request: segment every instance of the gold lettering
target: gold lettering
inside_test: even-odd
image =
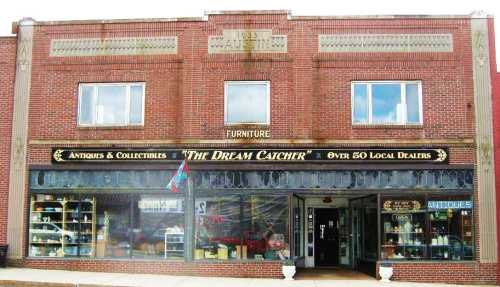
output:
[[[220,160],[222,156],[223,152],[218,150],[214,150],[212,154],[211,160]]]

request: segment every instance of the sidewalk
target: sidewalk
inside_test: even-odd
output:
[[[289,281],[274,279],[236,278],[206,277],[175,276],[163,275],[130,274],[116,273],[101,273],[69,271],[28,269],[20,268],[0,268],[0,287],[13,287],[17,286],[28,287],[34,286],[39,287],[45,286],[66,287],[123,287],[127,286],[142,287],[168,287],[172,286],[179,287],[223,287],[227,286],[234,287],[286,287],[290,286],[297,287],[318,287],[345,286],[354,287],[389,286],[393,287],[402,286],[432,286],[436,287],[441,286],[466,286],[464,285],[432,284],[425,283],[393,282],[384,284],[374,280],[303,280]]]

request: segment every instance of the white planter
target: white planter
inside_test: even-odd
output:
[[[380,266],[379,269],[379,276],[381,277],[380,282],[390,282],[390,278],[392,277],[393,273],[393,267],[384,267]]]
[[[286,280],[294,280],[293,277],[295,275],[296,271],[296,267],[294,266],[282,266],[282,272],[285,278],[283,279]]]

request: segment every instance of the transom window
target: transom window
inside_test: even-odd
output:
[[[145,83],[90,83],[88,84],[80,84],[79,89],[78,122],[79,126],[122,126],[143,125],[144,121],[144,103]]]
[[[422,124],[422,102],[421,81],[371,81],[369,82],[352,82],[351,90],[352,98],[352,118],[353,124]]]
[[[257,124],[268,125],[270,121],[270,85],[269,81],[225,81],[225,125],[242,124]]]

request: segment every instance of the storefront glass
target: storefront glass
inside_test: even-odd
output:
[[[293,218],[294,222],[293,225],[294,247],[294,257],[300,257],[304,256],[304,225],[303,220],[304,222],[305,208],[305,203],[303,199],[297,197],[293,197]]]
[[[95,234],[96,230],[95,219],[95,198],[92,196],[82,196],[71,194],[39,194],[31,196],[29,239],[29,256],[59,257],[89,257],[95,255]]]
[[[134,207],[134,217],[133,231],[134,237],[133,244],[133,257],[138,258],[153,258],[182,259],[184,255],[184,218],[183,199],[161,196],[144,195],[133,201]]]
[[[196,213],[196,240],[195,259],[244,260],[248,259],[263,260],[276,260],[289,258],[290,254],[288,232],[288,196],[281,196],[236,195],[220,197],[197,198],[197,207],[201,201],[206,204],[206,213]]]
[[[155,195],[104,194],[84,195],[74,193],[72,194],[32,194],[31,199],[31,210],[29,236],[29,255],[36,257],[85,257],[108,258],[153,258],[182,259],[184,255],[184,213],[181,199],[177,197],[170,197]]]
[[[473,260],[472,200],[470,195],[441,196],[426,195],[407,197],[383,197],[381,209],[381,260]]]

